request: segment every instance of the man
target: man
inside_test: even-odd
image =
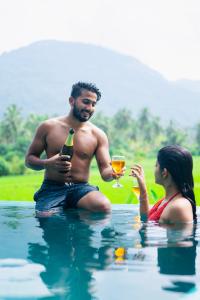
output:
[[[108,212],[112,209],[109,201],[99,190],[97,186],[88,185],[89,171],[91,161],[94,155],[96,158],[100,173],[103,180],[109,181],[116,177],[110,165],[110,158],[107,138],[104,132],[88,121],[93,114],[97,103],[101,97],[101,93],[95,85],[89,83],[79,82],[73,85],[71,94],[69,101],[71,108],[68,115],[50,119],[42,123],[37,130],[36,134],[26,156],[26,166],[32,169],[37,170],[45,169],[44,181],[40,189],[35,193],[34,198],[36,202],[36,210],[42,212],[52,211],[60,207],[66,208],[71,207],[85,208],[91,211]],[[71,162],[67,161],[67,156],[59,156],[60,151],[66,140],[70,128],[73,128],[75,132],[74,137],[74,153]],[[44,159],[39,158],[44,150],[48,158]]]

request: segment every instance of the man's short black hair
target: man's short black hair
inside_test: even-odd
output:
[[[78,97],[81,95],[82,90],[87,90],[96,94],[97,96],[97,101],[99,101],[101,97],[101,93],[98,88],[97,88],[95,84],[92,83],[79,82],[75,83],[72,87],[71,96],[76,99]]]

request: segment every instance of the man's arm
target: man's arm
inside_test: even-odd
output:
[[[68,160],[67,156],[63,155],[61,156],[58,154],[46,159],[41,159],[40,156],[44,150],[46,150],[47,145],[46,144],[46,138],[51,125],[46,122],[43,122],[39,127],[36,132],[35,136],[28,150],[25,161],[26,166],[34,170],[51,169],[55,171],[62,172],[68,172],[71,168],[71,164]]]
[[[101,176],[104,181],[110,181],[116,178],[115,177],[111,165],[111,161],[109,153],[109,146],[107,137],[104,132],[103,132],[99,130],[98,135],[98,145],[95,154],[98,166]]]
[[[46,159],[40,159],[40,156],[45,149],[46,145],[46,143],[47,125],[44,123],[42,123],[38,128],[36,132],[35,136],[30,146],[26,155],[25,162],[26,166],[34,170],[41,170],[45,168]]]

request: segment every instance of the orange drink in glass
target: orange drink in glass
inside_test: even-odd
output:
[[[114,172],[117,174],[121,174],[125,165],[125,157],[123,156],[117,155],[113,155],[115,156],[112,156],[111,164]],[[118,179],[117,177],[116,182],[113,186],[115,188],[119,188],[123,186],[119,182],[119,177]]]

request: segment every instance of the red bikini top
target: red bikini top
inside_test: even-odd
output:
[[[156,203],[150,210],[148,216],[148,220],[152,221],[156,221],[158,222],[160,218],[163,211],[170,201],[174,198],[180,193],[178,192],[176,193],[170,197],[168,201],[160,207],[159,207],[162,202],[165,199],[163,198]]]

